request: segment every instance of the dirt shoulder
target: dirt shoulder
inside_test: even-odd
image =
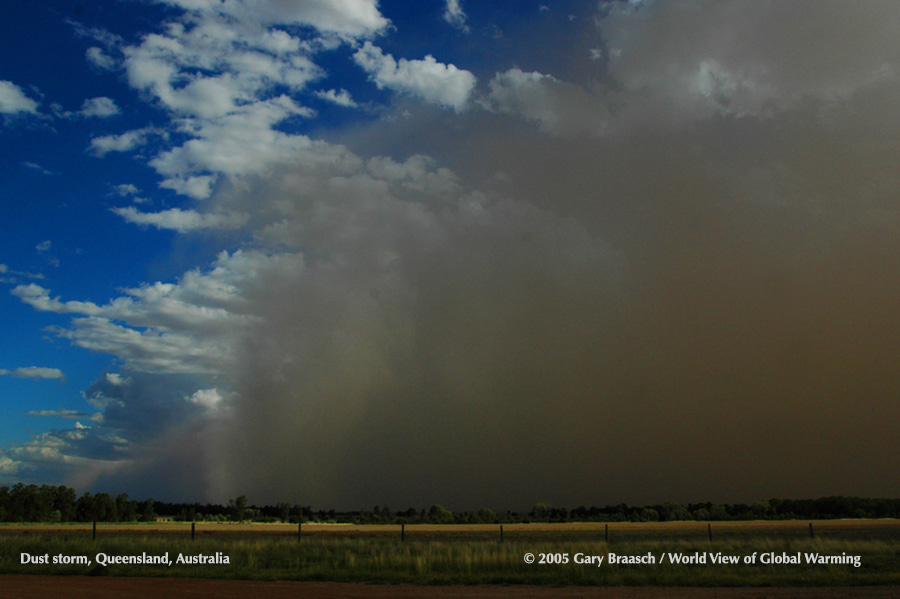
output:
[[[44,599],[48,597],[112,599],[155,599],[162,596],[171,599],[210,597],[226,599],[252,597],[271,599],[389,599],[419,599],[423,598],[458,599],[490,598],[495,599],[551,599],[797,599],[888,599],[900,597],[900,587],[732,588],[658,587],[576,587],[490,586],[486,585],[462,586],[374,585],[347,583],[278,581],[271,582],[197,579],[0,575],[0,597],[16,597],[20,599]]]

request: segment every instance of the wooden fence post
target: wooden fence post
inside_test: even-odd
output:
[[[814,538],[813,524],[811,521],[809,524],[809,530],[811,540],[813,538]]]
[[[605,542],[608,543],[609,541],[609,528],[608,524],[605,524]]]
[[[711,543],[713,539],[711,529],[711,523],[708,523],[708,534],[709,540]]]
[[[92,532],[92,540],[96,540],[97,530],[97,524],[96,520],[93,521]]]
[[[298,521],[298,526],[297,537],[298,541],[300,541],[302,537],[302,523],[299,523]]]
[[[503,525],[500,525],[500,541],[503,542],[504,540],[504,532]]]
[[[195,538],[195,522],[192,522],[191,525],[191,540],[193,541]]]
[[[404,541],[405,539],[405,524],[401,524],[401,541]]]

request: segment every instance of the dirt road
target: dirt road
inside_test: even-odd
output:
[[[193,599],[203,597],[230,599],[253,597],[268,599],[419,599],[427,598],[446,599],[557,599],[847,599],[889,599],[900,597],[900,587],[754,588],[634,587],[592,587],[472,586],[367,585],[350,583],[268,582],[163,578],[135,578],[56,576],[0,575],[0,596],[21,599],[73,598],[114,599],[158,599]]]

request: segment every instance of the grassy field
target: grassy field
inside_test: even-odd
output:
[[[699,522],[688,521],[672,522],[613,522],[504,524],[503,528],[505,539],[552,540],[606,540],[607,529],[610,541],[643,539],[674,540],[707,539],[711,528],[714,540],[767,538],[789,540],[810,538],[810,524],[816,538],[852,540],[900,540],[900,519],[846,519],[839,520],[743,521]],[[404,526],[407,539],[444,540],[450,539],[495,540],[500,539],[500,524],[476,524],[456,525],[416,524]],[[238,536],[245,538],[298,537],[297,524],[223,523],[199,523],[195,525],[196,536],[223,538]],[[302,525],[302,536],[320,538],[400,538],[402,526],[307,523]],[[98,536],[158,535],[165,536],[191,536],[191,522],[123,523],[97,524]],[[42,535],[79,537],[92,534],[92,523],[71,523],[67,524],[0,524],[0,536]]]
[[[775,586],[900,585],[900,523],[896,520],[813,521],[814,538],[810,537],[808,521],[713,523],[713,540],[709,541],[706,523],[610,523],[607,543],[605,524],[505,525],[503,542],[497,525],[459,526],[406,526],[405,541],[400,541],[400,526],[304,525],[299,540],[296,525],[198,525],[195,540],[190,539],[190,524],[98,525],[97,539],[92,541],[91,525],[0,526],[0,573],[133,576],[157,576],[439,584],[643,585],[738,586]],[[173,564],[97,564],[98,554],[116,557],[166,554]],[[228,564],[177,563],[178,555],[228,557]],[[609,553],[630,558],[651,555],[655,564],[609,564]],[[859,567],[849,563],[807,563],[807,555],[834,556],[846,562],[849,556],[859,556]],[[604,557],[601,564],[578,564],[579,555]],[[47,558],[48,564],[22,563],[21,554]],[[716,554],[735,558],[736,564],[711,563]],[[690,557],[707,563],[672,563],[672,556]],[[60,556],[85,563],[52,564]],[[799,559],[800,563],[762,563],[788,559]],[[535,555],[535,563],[525,563],[526,554]],[[542,554],[554,562],[540,564]]]

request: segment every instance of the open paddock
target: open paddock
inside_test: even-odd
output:
[[[22,599],[44,599],[64,592],[65,596],[74,599],[88,598],[95,599],[155,599],[162,596],[172,599],[192,599],[203,596],[221,599],[242,599],[249,596],[267,599],[293,599],[297,597],[308,599],[699,599],[894,599],[900,592],[900,587],[758,588],[636,587],[555,587],[475,585],[462,586],[380,585],[352,583],[305,582],[283,581],[277,582],[144,578],[107,578],[42,576],[0,576],[0,596]]]
[[[669,522],[619,522],[479,524],[441,524],[369,525],[308,523],[303,524],[219,523],[196,522],[193,526],[193,534],[198,538],[295,538],[368,539],[441,540],[501,540],[510,541],[602,541],[611,543],[642,540],[675,541],[708,540],[711,534],[713,540],[769,539],[778,540],[807,539],[812,538],[854,540],[900,540],[900,519],[846,519],[841,520],[738,521],[698,522],[689,521]],[[97,523],[96,530],[97,537],[124,536],[170,536],[191,538],[192,524],[181,522],[134,523]],[[0,536],[40,535],[80,538],[94,536],[94,526],[90,523],[68,524],[14,524],[0,525]]]
[[[567,586],[845,586],[900,585],[900,539],[774,538],[768,528],[755,536],[673,539],[650,536],[612,537],[608,543],[601,538],[606,529],[528,529],[509,531],[503,540],[485,530],[419,530],[405,537],[367,529],[296,536],[260,531],[260,527],[213,532],[191,538],[189,528],[171,524],[164,533],[107,530],[93,539],[88,529],[59,534],[60,526],[36,531],[19,527],[16,534],[0,535],[0,574],[120,576],[354,582],[393,584],[501,584]],[[82,556],[82,561],[60,561],[60,557]],[[827,556],[829,561],[810,560],[804,556]],[[584,555],[607,560],[586,561]],[[723,561],[716,556],[731,556],[731,561]]]

